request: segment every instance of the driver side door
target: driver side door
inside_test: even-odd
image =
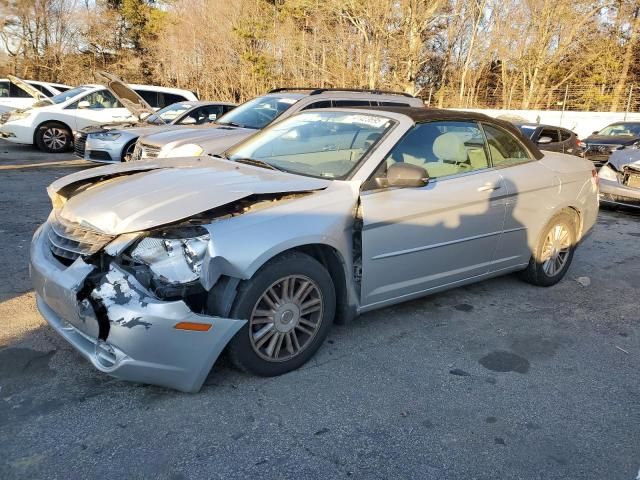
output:
[[[363,308],[418,296],[433,290],[486,274],[494,268],[492,264],[503,228],[505,217],[505,187],[501,175],[491,167],[485,139],[481,130],[475,122],[431,122],[417,125],[399,141],[379,169],[377,175],[385,175],[386,167],[395,162],[408,162],[426,169],[431,179],[426,186],[417,188],[376,188],[376,183],[361,193],[362,220],[362,270],[361,295]]]

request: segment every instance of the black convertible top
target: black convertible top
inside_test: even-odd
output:
[[[443,109],[420,107],[375,107],[359,106],[353,108],[369,110],[383,111],[405,115],[411,118],[416,123],[422,123],[436,121],[476,121],[488,124],[492,124],[500,128],[507,130],[512,134],[518,138],[518,140],[526,146],[536,159],[541,159],[544,155],[532,141],[521,133],[519,129],[509,122],[491,117],[481,113]]]

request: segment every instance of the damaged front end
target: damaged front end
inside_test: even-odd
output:
[[[634,208],[640,208],[640,150],[636,149],[627,149],[616,152],[610,159],[599,171],[598,174],[600,181],[599,198],[602,203]]]
[[[31,271],[40,311],[53,327],[100,370],[122,379],[167,386],[184,391],[198,391],[217,357],[246,321],[229,317],[238,284],[251,276],[251,269],[243,261],[256,259],[269,248],[240,248],[241,238],[223,234],[233,230],[231,223],[255,213],[254,221],[259,221],[261,211],[275,205],[290,205],[287,201],[310,195],[315,191],[326,188],[328,181],[297,176],[217,159],[196,158],[131,165],[101,167],[73,174],[55,182],[47,188],[54,209],[46,223],[35,233],[31,249]],[[219,227],[228,220],[227,229]],[[283,242],[279,236],[271,242]]]
[[[204,257],[201,246],[190,245],[187,239],[154,238],[144,234],[126,235],[114,238],[87,231],[78,226],[63,225],[53,212],[49,220],[35,233],[31,249],[31,272],[39,309],[50,325],[70,343],[99,370],[121,379],[165,386],[188,392],[198,391],[217,358],[228,342],[246,321],[204,314],[207,295],[199,280],[199,268]],[[158,258],[162,249],[167,258]]]

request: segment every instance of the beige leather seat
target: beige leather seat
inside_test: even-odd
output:
[[[467,151],[463,141],[460,135],[454,132],[447,132],[437,137],[433,144],[433,151],[438,160],[437,162],[431,162],[426,165],[428,172],[431,177],[440,177],[448,175],[453,175],[466,169],[456,164],[465,163],[468,161]]]

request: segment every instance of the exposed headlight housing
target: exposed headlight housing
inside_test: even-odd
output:
[[[12,111],[9,117],[8,121],[10,121],[21,120],[29,117],[34,112],[31,110],[14,110],[16,111]]]
[[[210,239],[209,233],[202,227],[178,228],[155,233],[139,241],[132,250],[130,255],[133,260],[147,265],[153,274],[162,281],[169,284],[185,284],[197,280],[200,276],[203,262]]]
[[[94,133],[90,134],[90,136],[96,139],[104,141],[113,141],[117,139],[121,136],[121,133],[115,132],[100,132],[98,133]]]
[[[598,172],[598,176],[602,179],[616,182],[618,181],[618,177],[615,171],[607,164],[606,164],[602,166]]]
[[[201,155],[204,153],[204,149],[200,145],[194,144],[187,144],[179,146],[167,151],[164,157],[196,157]]]

